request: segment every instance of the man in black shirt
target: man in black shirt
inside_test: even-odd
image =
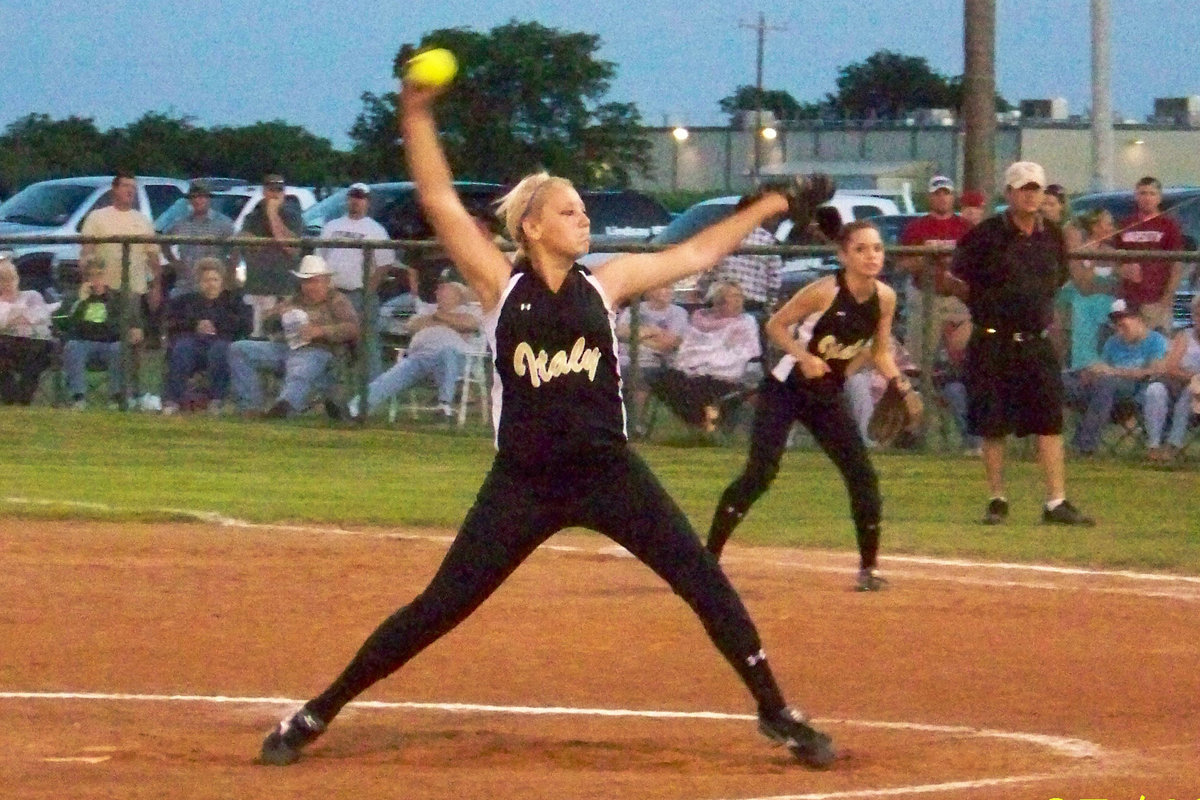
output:
[[[974,325],[964,364],[970,432],[983,437],[983,461],[991,495],[983,523],[1000,524],[1009,515],[1003,477],[1005,442],[1008,435],[1036,435],[1038,457],[1046,485],[1047,500],[1041,518],[1047,524],[1092,525],[1066,498],[1063,439],[1063,387],[1059,363],[1047,334],[1055,296],[1068,277],[1066,249],[1061,229],[1038,213],[1047,179],[1041,166],[1032,162],[1015,162],[1004,173],[1008,210],[977,225],[959,243],[952,264],[956,292],[967,302]]]

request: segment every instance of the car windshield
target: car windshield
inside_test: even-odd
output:
[[[306,228],[314,227],[318,229],[328,221],[339,218],[345,214],[347,209],[347,190],[339,190],[311,206],[301,214]]]
[[[920,215],[882,215],[870,219],[879,228],[881,236],[885,244],[897,244],[904,229],[914,218],[915,220]]]
[[[735,203],[712,203],[693,206],[671,222],[650,241],[656,244],[673,244],[684,241],[703,229],[731,215],[735,210]]]
[[[593,236],[612,236],[644,239],[663,230],[671,221],[670,213],[662,206],[651,198],[631,192],[582,192],[581,196],[591,222],[591,232]]]
[[[163,232],[167,230],[190,212],[190,206],[186,198],[179,198],[156,219],[155,224],[156,231]]]
[[[241,211],[249,200],[249,196],[241,194],[218,194],[211,195],[210,209],[223,215],[232,221],[236,220]],[[191,208],[187,198],[179,198],[155,220],[155,227],[158,232],[164,232],[177,222],[191,213]]]
[[[1132,216],[1136,208],[1136,204],[1132,196],[1098,196],[1077,198],[1071,202],[1071,211],[1073,215],[1077,215],[1103,207],[1111,213],[1116,224],[1120,224],[1122,220]]]
[[[239,215],[250,199],[249,195],[241,194],[214,194],[211,198],[211,209],[223,215],[232,221],[236,221]]]
[[[65,224],[79,207],[96,189],[95,185],[75,184],[43,184],[31,185],[0,205],[0,222],[6,222],[45,227],[57,227]]]

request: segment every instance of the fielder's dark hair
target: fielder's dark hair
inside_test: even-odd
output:
[[[121,169],[115,172],[112,182],[112,187],[116,188],[122,180],[127,179],[136,181],[136,176],[132,171]]]
[[[851,222],[841,227],[836,240],[839,248],[845,249],[853,235],[858,231],[865,229],[871,229],[879,232],[879,227],[868,219],[859,219]]]
[[[1152,176],[1145,176],[1136,183],[1135,188],[1139,188],[1145,186],[1151,186],[1160,191],[1162,187],[1161,182],[1156,178]]]

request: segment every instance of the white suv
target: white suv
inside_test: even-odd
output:
[[[87,214],[94,210],[111,204],[112,176],[88,176],[43,181],[29,185],[0,205],[0,237],[9,236],[52,237],[78,235]],[[59,290],[58,273],[61,264],[78,264],[79,244],[43,243],[7,244],[0,240],[0,250],[11,250],[20,276],[21,287],[53,295]],[[138,177],[135,205],[153,220],[186,192],[188,182],[171,178],[155,177]]]

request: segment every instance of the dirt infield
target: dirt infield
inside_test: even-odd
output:
[[[253,764],[262,736],[283,713],[325,686],[379,621],[422,587],[445,550],[446,531],[338,531],[264,526],[158,525],[0,520],[0,786],[12,798],[555,798],[736,799],[922,797],[1196,800],[1200,793],[1200,579],[885,558],[891,589],[871,596],[850,592],[851,554],[730,547],[725,564],[753,614],[785,692],[833,734],[842,754],[832,770],[816,774],[799,767],[755,732],[749,698],[684,605],[647,570],[595,535],[561,534],[533,556],[474,617],[346,710],[299,764],[282,769]]]

